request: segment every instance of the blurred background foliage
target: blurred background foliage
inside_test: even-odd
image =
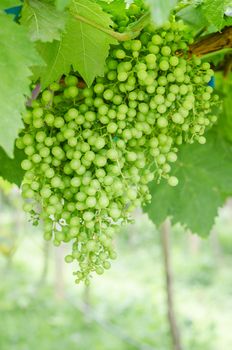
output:
[[[43,241],[42,227],[33,227],[26,219],[21,209],[22,205],[18,189],[4,181],[0,181],[0,277],[2,282],[0,286],[0,350],[49,350],[53,349],[60,350],[66,349],[73,350],[170,350],[171,342],[166,314],[165,280],[162,251],[160,243],[160,233],[144,214],[138,211],[134,213],[135,224],[121,229],[115,242],[119,256],[110,270],[100,277],[94,277],[90,287],[76,286],[72,274],[74,266],[64,264],[64,257],[68,252],[68,247],[53,248],[52,244]],[[232,294],[232,278],[231,274],[232,254],[232,201],[228,201],[225,207],[221,209],[209,240],[203,240],[184,231],[180,225],[173,226],[171,234],[171,250],[174,279],[176,310],[184,348],[190,350],[213,350],[230,349],[232,342],[231,326]]]

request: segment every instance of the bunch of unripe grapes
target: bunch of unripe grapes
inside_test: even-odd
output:
[[[170,186],[177,186],[178,180],[172,173],[172,164],[177,160],[178,148],[183,143],[191,143],[196,141],[202,144],[206,142],[204,134],[206,129],[216,121],[216,117],[210,114],[212,104],[216,103],[218,96],[212,96],[213,89],[208,84],[213,74],[209,64],[194,57],[189,60],[187,51],[191,38],[183,22],[167,23],[162,29],[156,29],[152,26],[146,27],[136,39],[124,42],[112,48],[106,63],[104,77],[97,78],[91,87],[87,87],[79,76],[73,73],[52,84],[34,101],[23,117],[25,128],[17,142],[17,147],[24,150],[26,158],[22,163],[22,168],[26,171],[22,188],[22,194],[25,199],[24,210],[30,213],[36,224],[40,218],[44,223],[44,237],[48,240],[53,239],[54,244],[58,246],[63,242],[72,242],[72,251],[64,258],[68,262],[77,261],[79,268],[75,274],[77,283],[83,281],[88,285],[92,271],[101,274],[110,267],[110,260],[116,258],[113,242],[115,230],[120,225],[130,222],[130,214],[136,207],[144,204],[151,200],[148,184],[152,181],[159,182],[163,177]]]

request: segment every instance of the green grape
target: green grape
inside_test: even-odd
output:
[[[32,169],[32,164],[30,160],[25,159],[25,160],[22,161],[21,165],[22,169],[27,171],[28,170]]]
[[[162,38],[159,34],[156,34],[152,36],[152,43],[156,45],[161,45],[163,43],[163,39]]]
[[[125,54],[126,55],[124,50],[120,49],[118,49],[117,51],[116,49],[115,55],[117,59],[121,59],[125,58]]]
[[[98,137],[95,141],[94,145],[98,150],[103,148],[105,146],[105,142],[104,138],[100,137]]]
[[[65,79],[65,84],[68,86],[76,86],[78,82],[78,78],[76,76],[72,75],[68,76],[66,76]]]
[[[168,46],[163,46],[161,50],[161,54],[164,56],[170,56],[171,52],[171,48]]]
[[[169,61],[170,65],[175,67],[176,66],[178,65],[179,61],[178,57],[177,56],[174,56],[170,57]]]
[[[117,77],[118,81],[123,82],[127,80],[128,76],[129,75],[125,72],[119,72]]]
[[[72,86],[68,87],[68,88],[64,90],[64,95],[65,93],[68,98],[73,98],[77,97],[79,93],[79,89],[75,86]]]
[[[170,178],[169,176],[168,183],[169,185],[173,187],[177,186],[178,184],[178,180],[175,176],[171,176]]]
[[[159,117],[157,121],[157,126],[160,128],[166,128],[168,125],[168,120],[164,117]]]
[[[132,41],[130,47],[131,45],[131,50],[134,51],[139,51],[141,49],[142,45],[141,41],[139,40],[134,40]]]
[[[45,90],[42,94],[42,100],[46,103],[47,103],[51,102],[53,97],[53,93],[51,91],[47,90]]]

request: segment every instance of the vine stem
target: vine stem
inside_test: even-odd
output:
[[[200,57],[204,56],[204,55],[212,53],[227,48],[229,49],[232,48],[232,27],[226,27],[220,32],[210,34],[204,37],[198,41],[189,46],[189,58],[193,55]]]
[[[144,27],[149,23],[150,16],[150,12],[146,12],[141,18],[132,25],[128,27],[128,30],[122,33],[117,32],[111,29],[104,27],[99,24],[92,21],[78,14],[74,13],[72,13],[72,14],[75,19],[87,24],[111,36],[117,40],[120,41],[125,41],[136,38]]]
[[[182,350],[182,348],[180,336],[180,332],[178,327],[175,313],[174,309],[173,284],[173,279],[171,266],[170,249],[170,238],[171,224],[169,219],[167,218],[161,226],[160,230],[161,236],[161,240],[163,255],[166,285],[167,305],[167,310],[169,325],[171,333],[172,340],[173,346],[173,350]]]

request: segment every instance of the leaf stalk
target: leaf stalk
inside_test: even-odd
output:
[[[107,28],[96,23],[78,14],[74,13],[72,13],[72,14],[75,19],[87,24],[111,36],[117,40],[118,41],[125,41],[130,40],[136,38],[144,27],[149,23],[150,17],[150,13],[146,12],[142,17],[130,26],[127,28],[129,29],[122,33],[117,32],[112,29]]]

